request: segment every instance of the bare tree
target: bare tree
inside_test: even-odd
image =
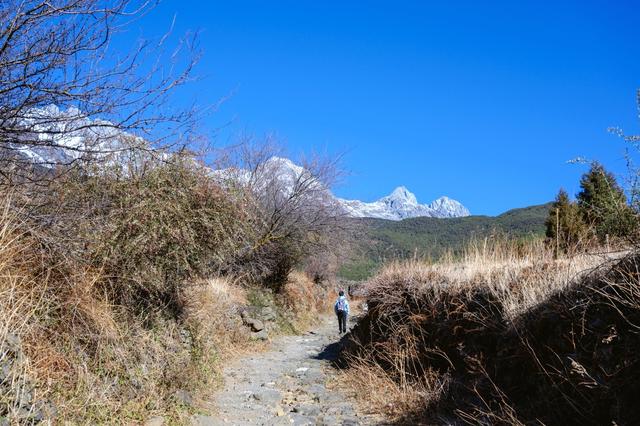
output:
[[[631,206],[638,212],[640,212],[640,166],[638,166],[638,156],[640,153],[640,135],[628,134],[624,132],[621,128],[615,127],[610,127],[608,131],[622,138],[627,145],[625,153],[625,157],[627,164],[627,176],[625,176],[626,184],[626,190],[629,196]],[[640,88],[636,92],[636,101],[638,116],[640,119]]]
[[[172,110],[167,102],[174,89],[187,81],[198,58],[195,34],[184,37],[172,51],[167,51],[168,33],[155,42],[142,40],[128,52],[117,51],[112,46],[114,35],[125,30],[137,19],[146,14],[155,4],[149,0],[5,0],[0,3],[0,170],[6,183],[12,173],[23,172],[34,164],[50,169],[72,165],[79,161],[97,161],[129,149],[155,149],[181,143],[176,134],[188,134],[194,117],[194,109]],[[121,136],[126,133],[128,137],[124,143]]]
[[[250,139],[232,149],[232,156],[221,156],[228,164],[217,171],[218,175],[227,181],[225,186],[238,188],[237,195],[244,197],[243,204],[249,213],[250,219],[244,247],[235,260],[235,267],[267,283],[276,289],[285,282],[289,271],[306,257],[331,249],[341,240],[339,235],[345,224],[345,212],[329,190],[340,176],[337,158],[316,155],[300,159],[297,165],[288,159],[277,155],[279,151],[273,140],[268,138],[264,143],[256,143]]]

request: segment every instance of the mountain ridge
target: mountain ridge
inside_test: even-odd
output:
[[[446,196],[441,197],[428,204],[419,204],[417,197],[404,186],[398,186],[392,193],[373,202],[365,202],[358,200],[349,200],[338,198],[337,199],[344,207],[350,217],[368,217],[391,220],[400,220],[417,217],[432,217],[443,218],[464,217],[470,215],[470,211],[459,202]]]
[[[107,121],[87,118],[78,108],[68,108],[64,110],[54,105],[32,109],[17,124],[25,129],[31,140],[17,140],[11,144],[13,150],[31,164],[38,165],[48,169],[52,168],[57,164],[70,164],[80,161],[98,159],[115,163],[129,160],[127,153],[132,146],[144,144],[144,140],[119,129]],[[388,195],[372,202],[366,202],[359,200],[349,200],[337,197],[328,188],[318,187],[319,192],[330,197],[348,217],[366,217],[395,220],[417,217],[453,218],[470,216],[470,211],[458,201],[444,195],[428,204],[420,204],[415,195],[404,186],[398,186]],[[309,171],[285,157],[272,156],[266,160],[257,178],[267,181],[271,176],[281,180],[283,189],[291,190],[299,178],[315,179]],[[247,181],[251,176],[247,170],[232,169],[212,170],[212,174],[221,178],[234,177],[241,181]],[[319,187],[321,182],[317,181]]]
[[[446,196],[441,197],[428,204],[420,204],[415,195],[404,186],[397,187],[392,193],[373,202],[366,202],[358,200],[349,200],[337,197],[328,189],[319,187],[322,183],[318,182],[318,190],[327,194],[344,212],[347,217],[354,218],[373,218],[397,221],[409,218],[421,217],[450,218],[465,217],[470,215],[470,211],[459,202]],[[288,187],[292,187],[299,178],[309,179],[313,177],[308,170],[285,157],[271,156],[254,173],[259,179],[268,180],[274,176],[281,184],[281,189],[286,191]],[[223,169],[221,170],[213,170],[212,173],[222,178],[230,178],[249,182],[251,173],[242,169]]]

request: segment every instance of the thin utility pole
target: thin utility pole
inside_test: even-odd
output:
[[[559,220],[559,209],[557,206],[556,211],[556,258],[559,257],[559,239],[560,235]]]

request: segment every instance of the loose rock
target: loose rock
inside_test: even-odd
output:
[[[217,423],[215,418],[210,416],[200,415],[196,415],[191,418],[191,425],[194,426],[214,426],[219,423]]]
[[[144,426],[163,426],[165,423],[165,418],[161,416],[154,416],[145,421]]]
[[[261,316],[262,320],[267,321],[275,321],[276,319],[276,314],[272,307],[263,307],[261,310]]]
[[[260,390],[253,394],[253,398],[267,405],[271,405],[275,406],[283,398],[280,392],[274,389],[267,389],[269,388]]]
[[[177,390],[174,395],[174,396],[178,402],[184,405],[189,406],[193,406],[193,397],[190,392],[189,392],[185,390]]]
[[[243,319],[244,323],[251,328],[254,332],[258,332],[263,330],[264,326],[263,322],[257,319],[251,317],[245,316]]]
[[[258,332],[251,333],[251,338],[255,340],[260,340],[264,341],[268,340],[268,333],[265,331],[267,330],[262,330]]]

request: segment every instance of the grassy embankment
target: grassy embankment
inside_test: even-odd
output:
[[[365,290],[369,310],[354,330],[342,355],[344,370],[341,378],[368,409],[386,414],[399,423],[450,424],[637,424],[640,418],[636,397],[640,388],[639,328],[640,324],[640,279],[638,253],[607,255],[579,255],[557,259],[540,241],[525,246],[510,243],[476,244],[469,246],[461,257],[445,259],[435,264],[413,261],[389,264],[367,283]]]

